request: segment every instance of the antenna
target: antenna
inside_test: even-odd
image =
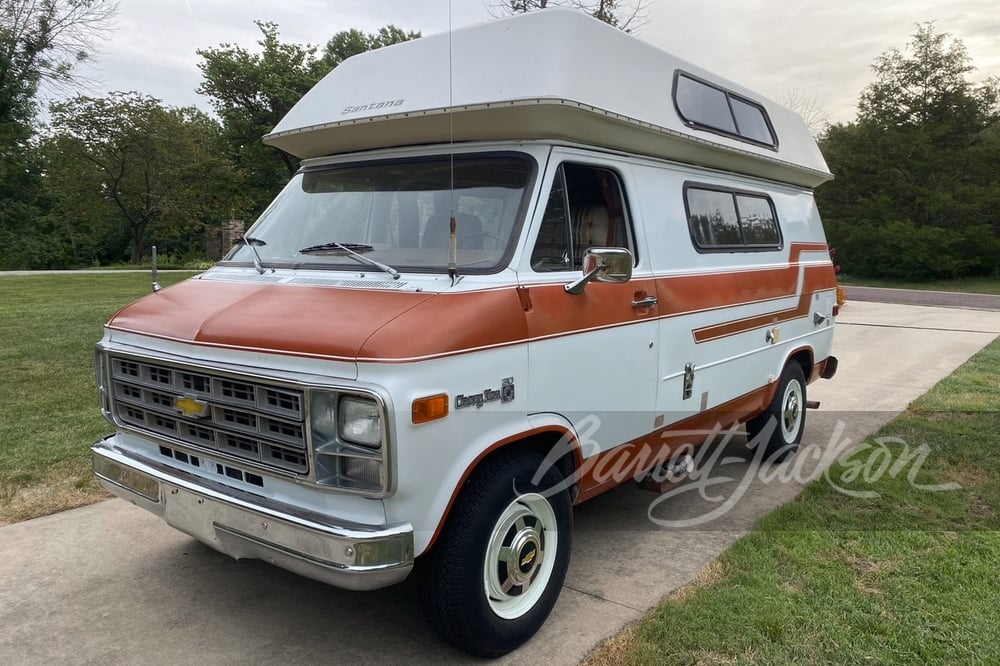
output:
[[[452,20],[452,0],[449,0],[448,5],[449,32],[448,51],[449,105],[449,142],[450,164],[450,191],[451,199],[449,231],[449,246],[448,273],[453,286],[458,278],[457,257],[457,222],[455,208],[454,144],[454,135],[453,116],[454,112],[453,91],[453,76],[452,35],[453,31]]]
[[[161,291],[161,287],[158,281],[157,249],[154,244],[151,249],[152,277],[152,291],[155,293]]]

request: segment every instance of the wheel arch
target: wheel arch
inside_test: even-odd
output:
[[[775,369],[771,380],[763,399],[756,412],[746,419],[752,418],[763,412],[772,401],[780,383],[779,379],[787,366],[791,363],[797,363],[802,369],[807,384],[812,382],[814,378],[814,349],[810,346],[803,346],[794,349],[784,357],[780,365]]]
[[[473,473],[488,460],[503,452],[514,450],[525,450],[535,452],[543,458],[543,469],[553,465],[560,473],[563,479],[570,479],[568,487],[571,502],[580,494],[579,481],[576,473],[583,463],[582,453],[577,435],[568,422],[560,423],[552,422],[501,440],[484,449],[466,468],[453,489],[444,511],[439,519],[434,532],[421,554],[428,552],[433,548],[464,486]]]
[[[797,362],[801,367],[807,383],[811,382],[814,374],[814,350],[809,345],[795,350],[788,356],[779,373],[791,362]]]

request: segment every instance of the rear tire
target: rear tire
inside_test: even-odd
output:
[[[805,429],[806,409],[806,383],[803,369],[796,361],[791,361],[785,367],[775,394],[766,410],[746,423],[748,442],[751,446],[764,446],[764,460],[774,463],[781,463],[793,456],[798,450]]]
[[[558,597],[569,563],[572,533],[572,512],[568,491],[562,487],[562,475],[554,468],[548,469],[537,485],[530,482],[544,460],[540,455],[525,451],[502,452],[484,462],[468,479],[433,549],[418,560],[421,604],[430,623],[444,639],[476,656],[495,658],[507,653],[531,638],[546,620]]]

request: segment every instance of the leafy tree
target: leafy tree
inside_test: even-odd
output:
[[[258,21],[257,25],[262,34],[260,53],[253,53],[238,45],[222,44],[219,48],[197,50],[203,60],[199,65],[204,79],[197,92],[207,96],[222,122],[223,135],[238,166],[247,171],[251,187],[262,190],[264,204],[298,166],[293,157],[261,143],[261,137],[270,132],[299,99],[319,80],[322,70],[315,57],[316,47],[280,42],[277,24]]]
[[[44,167],[27,142],[30,128],[14,123],[0,123],[0,131],[3,135],[0,139],[0,270],[47,268],[51,266],[49,257],[53,255],[52,240],[38,222],[48,208],[48,199],[42,186],[41,176]]]
[[[648,12],[646,0],[634,0],[630,2],[619,0],[498,0],[487,4],[494,16],[505,16],[558,6],[571,7],[582,11],[597,19],[626,32],[635,32],[645,23]]]
[[[75,81],[77,64],[87,59],[95,44],[103,38],[117,4],[100,0],[0,0],[0,268],[44,268],[60,262],[60,245],[41,219],[50,204],[41,184],[43,166],[35,148],[35,132],[36,96],[40,85],[65,86]]]
[[[961,42],[935,32],[932,24],[920,24],[912,37],[908,53],[891,48],[872,65],[877,78],[860,93],[858,121],[830,126],[820,144],[837,179],[817,190],[817,197],[827,222],[828,233],[846,273],[865,276],[922,279],[998,274],[1000,270],[1000,118],[997,80],[976,84],[968,78],[974,69]]]
[[[34,110],[33,101],[38,85],[46,83],[56,85],[73,83],[75,66],[89,57],[96,43],[105,37],[109,22],[117,8],[117,3],[100,0],[0,0],[0,121],[23,120]]]
[[[167,109],[156,99],[136,93],[113,93],[108,98],[75,97],[51,106],[53,135],[45,147],[49,157],[48,182],[57,197],[58,212],[71,224],[76,223],[77,236],[87,236],[88,229],[107,229],[108,221],[128,231],[129,261],[138,264],[149,242],[159,239],[196,239],[200,246],[206,225],[219,221],[244,205],[239,194],[239,175],[218,151],[218,125],[196,108]]]
[[[381,28],[376,33],[367,33],[354,29],[338,32],[327,42],[320,60],[322,67],[328,70],[332,69],[348,58],[368,51],[422,37],[419,31],[407,32],[394,25],[388,25]]]
[[[391,25],[371,34],[350,30],[338,33],[328,42],[320,58],[315,46],[284,43],[279,38],[278,26],[274,23],[256,22],[262,34],[259,52],[251,52],[241,46],[229,44],[196,51],[203,59],[199,66],[203,74],[203,81],[197,92],[208,96],[222,123],[222,134],[234,163],[246,173],[254,213],[260,212],[299,166],[292,156],[262,143],[261,138],[272,130],[297,101],[329,71],[346,58],[371,49],[418,37],[420,33],[408,32]]]
[[[982,129],[996,111],[998,88],[995,80],[976,86],[966,78],[975,69],[963,43],[956,39],[947,44],[949,34],[935,32],[932,22],[918,25],[910,44],[910,56],[893,47],[877,58],[872,66],[877,78],[862,91],[858,106],[858,120],[885,128],[905,126],[944,127],[957,130]]]

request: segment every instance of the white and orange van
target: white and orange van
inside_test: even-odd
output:
[[[335,586],[365,590],[398,583],[418,564],[422,602],[432,624],[446,639],[478,655],[499,656],[530,638],[555,604],[571,556],[572,506],[663,467],[694,432],[747,423],[748,437],[779,459],[796,450],[804,428],[807,383],[834,375],[835,276],[812,189],[832,177],[803,120],[770,100],[574,11],[545,10],[380,49],[344,61],[303,98],[264,141],[303,160],[299,172],[231,252],[214,268],[126,307],[111,318],[96,352],[102,410],[117,431],[93,446],[94,470],[105,487],[225,554],[266,561]]]

